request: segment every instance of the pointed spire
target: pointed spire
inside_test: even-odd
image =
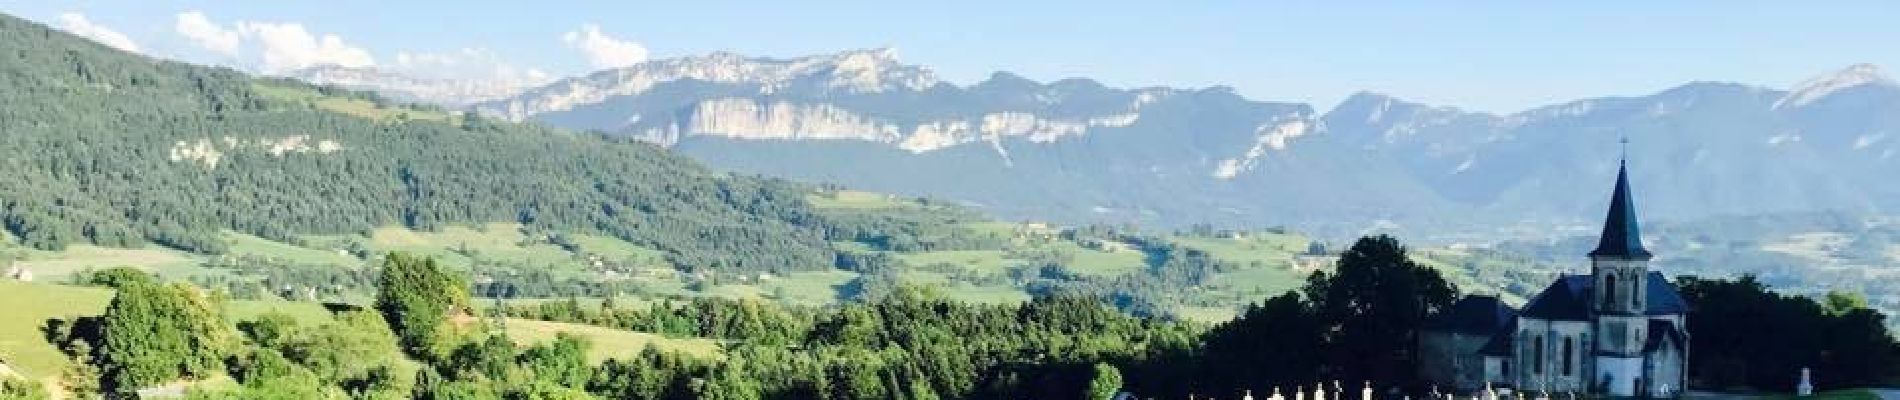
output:
[[[1626,161],[1620,162],[1618,175],[1598,247],[1588,254],[1592,257],[1603,257],[1641,259],[1647,259],[1652,256],[1643,246],[1628,181]]]

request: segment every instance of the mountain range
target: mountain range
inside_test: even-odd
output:
[[[1307,104],[1251,100],[1228,88],[1115,88],[1081,77],[1042,83],[1002,71],[968,86],[941,81],[926,67],[900,62],[891,49],[869,49],[787,59],[749,57],[728,53],[658,60],[557,81],[465,107],[485,115],[629,137],[665,146],[718,168],[958,201],[1006,218],[1079,223],[1139,223],[1145,225],[1292,226],[1319,233],[1351,234],[1370,229],[1489,235],[1501,229],[1572,232],[1593,224],[1622,153],[1626,152],[1646,218],[1687,219],[1721,215],[1818,210],[1876,213],[1900,208],[1900,187],[1884,184],[1900,164],[1900,87],[1871,65],[1856,65],[1783,89],[1719,82],[1693,82],[1643,96],[1582,99],[1508,114],[1483,113],[1413,102],[1385,94],[1357,93],[1324,113]]]

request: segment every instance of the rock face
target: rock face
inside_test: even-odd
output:
[[[1411,102],[1382,94],[1360,93],[1321,115],[1306,105],[1248,100],[1225,88],[1111,88],[1083,78],[1041,83],[1003,72],[966,87],[938,81],[927,68],[900,63],[888,48],[786,59],[752,58],[726,53],[655,61],[556,82],[471,108],[490,115],[629,136],[667,146],[721,168],[957,200],[987,208],[1003,217],[1146,224],[1294,225],[1323,233],[1354,233],[1370,227],[1429,230],[1525,221],[1588,222],[1602,206],[1589,185],[1614,174],[1621,139],[1628,138],[1633,178],[1654,189],[1641,201],[1660,218],[1819,209],[1879,212],[1900,209],[1900,189],[1879,183],[1884,172],[1900,170],[1900,88],[1873,66],[1859,65],[1782,90],[1727,83],[1696,82],[1644,96],[1585,99],[1507,114],[1480,113]]]
[[[933,73],[920,67],[898,64],[891,48],[840,52],[836,54],[786,59],[751,58],[723,52],[700,57],[688,57],[651,61],[623,68],[601,71],[582,77],[564,79],[506,100],[482,103],[475,106],[478,111],[518,121],[540,114],[572,110],[577,107],[604,102],[612,97],[644,94],[661,85],[685,81],[693,81],[750,87],[758,94],[767,95],[786,90],[815,91],[826,93],[876,93],[901,90],[919,91],[939,84]]]

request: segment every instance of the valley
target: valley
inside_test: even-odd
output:
[[[1475,112],[1360,91],[1333,107],[1249,98],[1231,87],[1111,87],[1086,77],[1039,81],[1004,71],[961,85],[881,48],[792,57],[758,57],[725,51],[649,60],[590,25],[561,37],[569,47],[629,51],[594,72],[553,80],[537,70],[511,82],[421,78],[380,70],[372,63],[214,67],[163,59],[62,16],[59,27],[0,14],[0,305],[0,398],[741,399],[1109,398],[1117,393],[1230,395],[1314,382],[1359,380],[1391,397],[1441,394],[1426,365],[1448,364],[1528,392],[1533,379],[1575,392],[1679,394],[1681,389],[1778,390],[1811,367],[1824,371],[1819,386],[1845,397],[1900,380],[1900,259],[1900,189],[1886,183],[1900,151],[1900,86],[1871,65],[1856,65],[1786,88],[1694,81],[1645,95],[1578,99],[1509,113]],[[229,33],[195,10],[177,15],[193,41],[279,41],[304,29],[242,21]],[[339,37],[323,35],[320,51],[343,51]],[[1606,220],[1602,193],[1617,178]]]

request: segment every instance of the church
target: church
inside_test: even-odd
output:
[[[1689,306],[1661,273],[1649,270],[1648,263],[1653,255],[1643,247],[1626,166],[1620,166],[1597,248],[1589,253],[1590,275],[1563,275],[1517,311],[1489,296],[1471,296],[1459,301],[1431,321],[1420,335],[1421,373],[1428,379],[1469,390],[1486,385],[1515,388],[1521,391],[1576,392],[1622,397],[1676,397],[1685,387],[1689,336],[1685,323]]]

